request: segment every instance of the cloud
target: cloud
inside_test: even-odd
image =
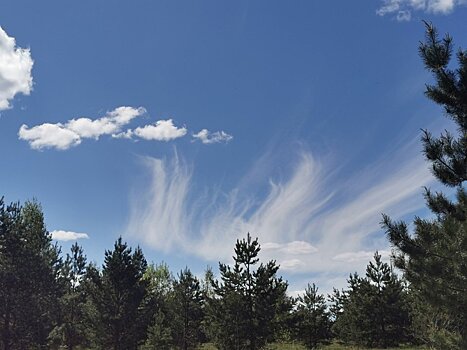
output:
[[[304,241],[291,241],[293,242],[283,243],[284,244],[269,242],[262,244],[262,249],[266,251],[273,251],[280,252],[293,255],[310,254],[314,253],[318,251],[318,249],[309,243]]]
[[[229,191],[212,190],[195,197],[191,185],[193,170],[177,157],[166,159],[144,158],[144,166],[151,175],[151,181],[133,192],[130,206],[131,210],[126,234],[155,249],[166,252],[181,251],[209,261],[230,261],[236,239],[245,237],[247,231],[262,244],[261,256],[265,259],[275,259],[288,274],[327,274],[326,278],[336,280],[338,276],[362,269],[363,260],[373,256],[375,250],[383,251],[388,250],[388,244],[380,228],[381,213],[385,212],[395,218],[400,218],[424,207],[420,188],[434,180],[417,148],[412,143],[395,153],[388,155],[354,175],[344,174],[333,176],[332,167],[321,162],[308,152],[302,152],[291,168],[289,176],[279,181],[270,180],[266,195],[258,195],[253,188],[234,187]],[[272,175],[263,174],[264,179]]]
[[[332,258],[333,260],[352,263],[353,262],[361,262],[365,263],[370,261],[372,260],[375,253],[374,251],[360,251],[356,252],[350,252],[342,253],[337,255]],[[379,251],[379,253],[384,259],[388,259],[390,256],[391,252],[388,250],[383,250]]]
[[[141,127],[136,128],[133,132],[133,134],[145,140],[168,141],[185,136],[188,130],[185,127],[179,128],[174,125],[172,119],[162,120],[157,121],[154,125],[148,125]]]
[[[379,16],[391,15],[395,15],[395,19],[399,21],[408,21],[411,19],[413,11],[420,11],[428,13],[441,14],[448,14],[454,11],[456,7],[467,4],[467,0],[383,0],[380,8],[376,12]]]
[[[19,139],[27,141],[32,149],[40,150],[48,148],[54,148],[60,150],[66,150],[72,147],[79,145],[83,139],[89,138],[97,140],[101,135],[111,135],[120,132],[122,127],[129,123],[135,118],[145,113],[145,109],[141,107],[137,108],[122,106],[112,111],[108,112],[102,117],[94,120],[84,117],[70,120],[64,124],[60,123],[53,124],[46,123],[29,128],[27,125],[23,124],[20,128],[18,133]]]
[[[69,148],[80,144],[81,140],[80,136],[74,132],[68,129],[60,123],[56,124],[45,123],[45,124],[40,125],[30,128],[26,125],[22,125],[18,133],[20,139],[27,141],[32,149],[40,150],[46,148],[55,148],[61,150],[65,150]]]
[[[57,230],[55,230],[50,232],[52,236],[52,239],[59,241],[68,241],[82,239],[89,239],[89,236],[85,233],[78,233],[71,231]]]
[[[211,133],[207,129],[203,129],[197,133],[192,135],[195,140],[199,140],[204,144],[209,144],[225,142],[226,143],[232,140],[233,136],[228,134],[223,131],[219,131]]]
[[[29,49],[17,48],[15,38],[11,37],[0,27],[0,111],[11,108],[10,102],[17,94],[21,93],[25,95],[29,95],[32,89],[33,83],[32,73],[33,62]]]
[[[112,111],[107,113],[105,116],[94,120],[84,117],[67,121],[66,128],[74,132],[82,138],[92,138],[97,140],[101,135],[109,135],[117,133],[121,130],[121,128],[131,122],[135,118],[143,114],[147,111],[142,107],[138,108],[128,107],[122,106],[124,107],[119,107]]]
[[[151,141],[169,141],[183,137],[188,133],[187,127],[179,127],[175,126],[172,119],[163,120],[159,120],[152,124],[141,126],[134,129],[121,130],[128,124],[136,118],[146,113],[146,110],[142,107],[136,108],[123,106],[107,113],[102,117],[95,119],[91,119],[87,117],[83,117],[72,119],[64,123],[46,123],[31,127],[24,124],[21,126],[18,133],[19,139],[27,141],[32,149],[40,150],[50,148],[61,150],[66,150],[77,145],[81,144],[83,139],[92,139],[97,140],[104,135],[110,135],[116,139],[132,139],[136,138]],[[230,141],[233,137],[222,131],[210,134],[207,129],[204,129],[194,136],[206,144]]]
[[[396,16],[397,21],[401,22],[404,21],[410,21],[411,19],[411,12],[407,10],[402,10],[404,11],[398,11],[397,15]]]

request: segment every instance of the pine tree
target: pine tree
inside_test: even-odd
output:
[[[59,323],[49,336],[51,343],[64,344],[68,350],[71,350],[80,345],[87,345],[86,304],[87,299],[85,289],[83,284],[86,273],[87,260],[82,248],[75,242],[71,248],[71,255],[68,253],[62,269],[65,291],[63,295],[60,299],[60,316]]]
[[[414,289],[419,291],[421,297],[434,308],[446,313],[454,320],[458,320],[457,329],[459,335],[463,340],[463,347],[467,345],[467,195],[464,185],[467,178],[467,51],[459,50],[457,54],[458,68],[454,70],[449,67],[453,50],[452,38],[446,35],[443,39],[439,39],[437,31],[431,24],[426,23],[426,41],[420,44],[419,51],[427,69],[434,75],[436,85],[427,85],[425,94],[430,99],[444,108],[445,114],[455,123],[458,136],[446,131],[437,138],[424,129],[422,139],[425,157],[431,163],[433,173],[441,183],[457,190],[456,198],[452,199],[442,193],[433,193],[426,188],[425,196],[428,206],[435,215],[434,219],[415,218],[413,234],[409,233],[407,225],[403,222],[394,222],[388,216],[384,216],[382,224],[395,251],[394,257],[395,265],[403,271]]]
[[[88,285],[90,298],[92,303],[94,317],[93,322],[93,327],[96,331],[96,343],[101,348],[118,350],[135,349],[145,339],[147,328],[149,322],[148,311],[144,306],[144,302],[147,292],[148,283],[143,278],[147,263],[140,248],[136,248],[134,252],[120,238],[115,242],[114,250],[105,251],[104,265],[101,273],[89,268],[88,278],[92,280]]]
[[[215,313],[217,301],[215,293],[213,286],[215,279],[214,273],[211,267],[209,265],[205,271],[204,277],[201,283],[201,287],[203,298],[203,319],[201,323],[202,339],[203,342],[210,342],[214,340],[215,336]]]
[[[47,348],[48,335],[57,322],[58,307],[58,299],[61,293],[59,279],[60,279],[61,261],[58,247],[52,244],[51,236],[46,229],[42,209],[39,203],[35,201],[28,202],[22,207],[18,204],[5,205],[1,197],[0,202],[0,347],[5,350],[14,349],[37,348]]]
[[[185,350],[194,349],[199,345],[201,337],[201,322],[203,318],[203,309],[202,311],[203,297],[199,281],[187,267],[179,273],[177,281],[174,284],[173,304],[174,308],[173,327],[173,331],[175,343],[179,348]]]
[[[333,309],[337,316],[333,328],[339,338],[347,342],[353,342],[365,346],[378,347],[396,346],[406,340],[409,319],[406,295],[403,289],[403,284],[391,270],[388,264],[381,261],[381,257],[376,251],[374,261],[368,264],[365,279],[355,274],[349,276],[349,289],[341,293],[335,291]]]
[[[303,294],[298,297],[297,304],[297,308],[295,312],[296,326],[298,338],[303,342],[308,349],[316,349],[319,344],[324,342],[330,338],[330,323],[329,314],[327,310],[326,301],[324,295],[318,294],[318,289],[313,283],[312,285],[308,284]]]
[[[147,307],[152,311],[151,321],[147,331],[147,337],[144,345],[139,348],[146,350],[152,349],[156,350],[170,350],[173,345],[173,302],[174,298],[173,287],[174,279],[166,263],[162,263],[157,265],[150,264],[144,274],[143,279],[147,281],[148,285],[148,293],[146,303]]]
[[[234,267],[219,262],[221,282],[215,282],[214,287],[218,300],[215,315],[216,341],[221,349],[245,349],[254,350],[259,349],[274,337],[275,326],[274,322],[280,310],[278,306],[287,289],[287,283],[276,277],[279,266],[273,261],[255,266],[259,261],[258,255],[260,251],[260,246],[257,239],[252,240],[249,233],[246,239],[238,240],[235,246]]]
[[[407,299],[403,284],[391,270],[390,266],[386,263],[382,262],[380,253],[376,252],[374,256],[374,262],[370,261],[366,270],[366,276],[371,286],[368,290],[368,295],[370,303],[370,307],[372,326],[369,332],[369,339],[372,339],[372,345],[384,346],[382,347],[397,345],[405,340],[408,326],[409,326]]]

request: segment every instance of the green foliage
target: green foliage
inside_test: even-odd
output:
[[[93,327],[96,331],[95,343],[101,348],[108,349],[133,349],[145,339],[147,327],[149,320],[149,312],[144,306],[144,301],[147,294],[148,282],[143,278],[147,265],[146,261],[140,248],[135,249],[134,253],[120,237],[115,243],[114,250],[106,251],[102,273],[89,268],[89,293],[93,315],[92,319]]]
[[[426,344],[435,349],[440,349],[453,350],[458,349],[461,341],[460,335],[457,331],[459,326],[459,320],[451,316],[444,311],[437,307],[436,308],[427,303],[416,291],[410,289],[410,310],[411,324],[410,331],[415,343]]]
[[[318,289],[313,283],[312,285],[308,284],[303,295],[299,295],[297,302],[297,308],[295,312],[296,326],[298,338],[303,342],[308,349],[313,349],[317,348],[318,344],[322,343],[330,338],[330,321],[325,299],[324,295],[318,294]]]
[[[406,294],[402,283],[391,270],[387,263],[382,262],[379,254],[375,252],[374,261],[367,266],[366,279],[354,274],[349,277],[349,289],[341,293],[336,291],[331,299],[336,319],[333,329],[341,340],[367,346],[396,346],[406,340],[407,329],[409,324],[409,319]]]
[[[203,301],[203,295],[201,290],[199,281],[191,272],[188,268],[186,268],[178,274],[178,280],[174,282],[173,305],[173,330],[175,345],[179,348],[185,350],[190,349],[194,349],[199,345],[201,338],[201,324],[203,317],[203,311],[202,307]]]
[[[275,322],[280,310],[279,305],[286,296],[287,283],[276,277],[279,266],[273,261],[260,265],[255,269],[259,261],[258,254],[261,249],[257,239],[253,240],[248,233],[247,239],[237,240],[234,259],[235,263],[233,267],[220,263],[219,267],[221,276],[221,283],[215,282],[214,287],[217,296],[212,309],[214,313],[213,318],[215,323],[216,341],[221,349],[259,349],[273,339],[277,326]]]
[[[386,231],[389,239],[395,250],[394,259],[396,266],[404,271],[406,277],[421,298],[440,314],[448,315],[457,325],[456,329],[445,329],[442,333],[451,334],[448,338],[456,338],[455,332],[463,341],[458,347],[467,347],[467,195],[464,184],[467,179],[467,52],[459,50],[457,54],[458,68],[454,70],[449,68],[452,52],[452,39],[448,35],[440,41],[436,29],[430,24],[426,23],[426,41],[420,44],[420,54],[427,69],[433,73],[436,85],[426,85],[426,96],[443,107],[447,116],[455,122],[458,133],[457,137],[446,131],[436,138],[425,130],[422,139],[426,159],[431,163],[433,174],[446,186],[455,187],[457,191],[455,201],[441,193],[433,193],[427,188],[425,194],[428,206],[435,215],[435,219],[427,220],[416,218],[414,222],[415,231],[411,235],[405,222],[395,222],[385,215],[382,224]]]
[[[146,300],[147,307],[151,309],[153,315],[147,331],[147,336],[144,345],[139,348],[146,350],[153,349],[167,350],[172,348],[173,342],[172,327],[173,307],[172,303],[173,299],[173,285],[174,279],[168,267],[164,262],[158,265],[150,264],[144,273],[143,278],[148,284],[148,294]]]
[[[51,243],[51,238],[45,227],[43,214],[40,206],[36,201],[28,202],[22,207],[18,204],[5,205],[2,197],[0,203],[0,349],[46,348],[48,335],[56,323],[57,309],[56,301],[60,294],[59,273],[61,269],[61,260],[59,256],[59,249]]]
[[[80,345],[88,345],[86,317],[86,303],[87,297],[83,282],[86,272],[86,258],[82,248],[75,242],[71,248],[71,255],[68,253],[62,268],[62,273],[64,285],[64,293],[59,301],[60,308],[58,324],[49,336],[49,344],[55,344],[56,346],[63,344],[70,350]]]

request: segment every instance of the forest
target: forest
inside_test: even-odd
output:
[[[258,255],[262,247],[253,233],[248,233],[233,246],[234,265],[219,263],[218,269],[207,268],[203,278],[196,277],[188,267],[173,273],[165,263],[148,263],[140,247],[130,247],[121,237],[106,251],[102,267],[89,262],[83,250],[76,242],[69,252],[63,252],[46,229],[44,215],[39,201],[33,200],[21,204],[0,199],[0,350],[27,349],[216,349],[233,350],[280,349],[280,344],[310,349],[325,348],[338,344],[360,348],[416,347],[440,349],[467,349],[467,193],[464,188],[467,177],[467,51],[458,50],[453,54],[453,41],[449,35],[440,38],[434,26],[426,22],[426,38],[418,48],[425,67],[434,75],[434,84],[426,86],[426,96],[445,110],[445,115],[455,123],[455,132],[446,131],[436,138],[427,130],[421,131],[424,154],[434,176],[447,189],[446,194],[425,189],[424,197],[432,215],[429,219],[415,218],[412,224],[394,220],[384,214],[379,219],[393,250],[390,265],[377,252],[367,266],[365,276],[350,272],[346,288],[324,296],[312,280],[301,295],[293,297],[288,294],[288,284],[280,275],[280,266],[274,261],[260,261]]]

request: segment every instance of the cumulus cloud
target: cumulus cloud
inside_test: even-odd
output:
[[[65,150],[69,148],[81,144],[81,137],[60,123],[56,124],[45,123],[28,129],[28,126],[23,124],[18,133],[19,138],[28,142],[29,142],[31,148],[39,150],[46,148],[55,148],[61,150]]]
[[[59,241],[69,241],[81,239],[87,239],[90,237],[85,233],[79,233],[71,231],[57,230],[55,230],[50,232],[52,236],[52,239]]]
[[[185,136],[188,130],[184,127],[179,128],[174,125],[172,118],[167,120],[161,120],[157,121],[154,125],[148,125],[141,127],[136,128],[133,132],[133,134],[143,139],[148,140],[164,141],[168,141]]]
[[[333,181],[331,168],[315,158],[308,152],[302,152],[289,176],[281,181],[270,180],[266,195],[255,195],[254,189],[237,186],[227,192],[209,191],[195,198],[191,190],[192,169],[177,157],[171,160],[144,158],[144,165],[151,176],[151,181],[135,191],[132,196],[130,217],[126,233],[144,244],[165,252],[182,251],[209,261],[220,261],[229,262],[236,239],[245,237],[248,231],[254,237],[258,237],[262,247],[261,255],[263,259],[275,259],[286,272],[297,275],[305,273],[325,276],[329,280],[337,280],[337,276],[345,282],[345,276],[350,272],[361,270],[365,262],[370,260],[375,250],[386,252],[389,248],[379,225],[382,211],[397,219],[422,208],[424,204],[420,188],[434,180],[422,158],[412,144],[396,154],[392,154],[364,169],[358,174],[341,176],[339,181]],[[324,290],[332,290],[328,285]]]
[[[377,10],[377,14],[381,16],[390,15],[394,16],[395,19],[399,21],[408,21],[411,19],[413,11],[419,11],[437,14],[450,14],[456,7],[467,4],[467,0],[383,0],[381,7]]]
[[[61,150],[66,150],[81,143],[83,139],[92,139],[97,140],[104,135],[110,135],[116,139],[139,139],[153,141],[169,141],[183,137],[189,132],[186,127],[176,127],[172,119],[163,120],[159,120],[152,124],[137,127],[134,129],[123,130],[124,127],[138,117],[146,113],[145,109],[141,107],[137,108],[123,106],[107,113],[103,116],[97,119],[93,119],[86,117],[75,118],[70,120],[65,123],[46,123],[31,127],[27,125],[23,124],[20,128],[18,133],[19,139],[27,141],[33,149],[40,150],[50,148]],[[233,137],[222,131],[210,134],[207,129],[205,129],[193,136],[207,144],[212,143],[227,142]]]
[[[17,94],[21,93],[25,95],[29,95],[32,89],[33,83],[33,79],[31,74],[33,65],[33,61],[29,49],[24,49],[16,46],[15,38],[11,37],[0,27],[0,111],[11,108],[10,102]]]
[[[192,135],[195,140],[199,140],[200,141],[204,144],[209,144],[225,142],[226,143],[232,140],[233,136],[226,133],[227,132],[221,131],[217,131],[212,133],[207,130],[208,129],[203,129],[197,133]]]
[[[67,122],[66,128],[74,132],[82,138],[92,138],[97,140],[101,135],[109,135],[117,133],[121,130],[121,128],[131,122],[135,118],[145,113],[145,109],[141,107],[137,108],[123,106],[117,108],[114,110],[109,112],[103,117],[93,120],[89,118],[83,117],[77,119],[73,119]]]
[[[98,139],[103,135],[111,135],[120,132],[123,127],[137,117],[145,113],[145,109],[141,107],[137,108],[123,106],[107,113],[102,117],[94,120],[84,117],[70,120],[64,124],[60,123],[53,124],[47,123],[31,127],[31,128],[24,124],[20,128],[18,133],[19,139],[27,141],[33,149],[39,150],[49,148],[54,148],[60,150],[65,150],[78,145],[86,138]]]

